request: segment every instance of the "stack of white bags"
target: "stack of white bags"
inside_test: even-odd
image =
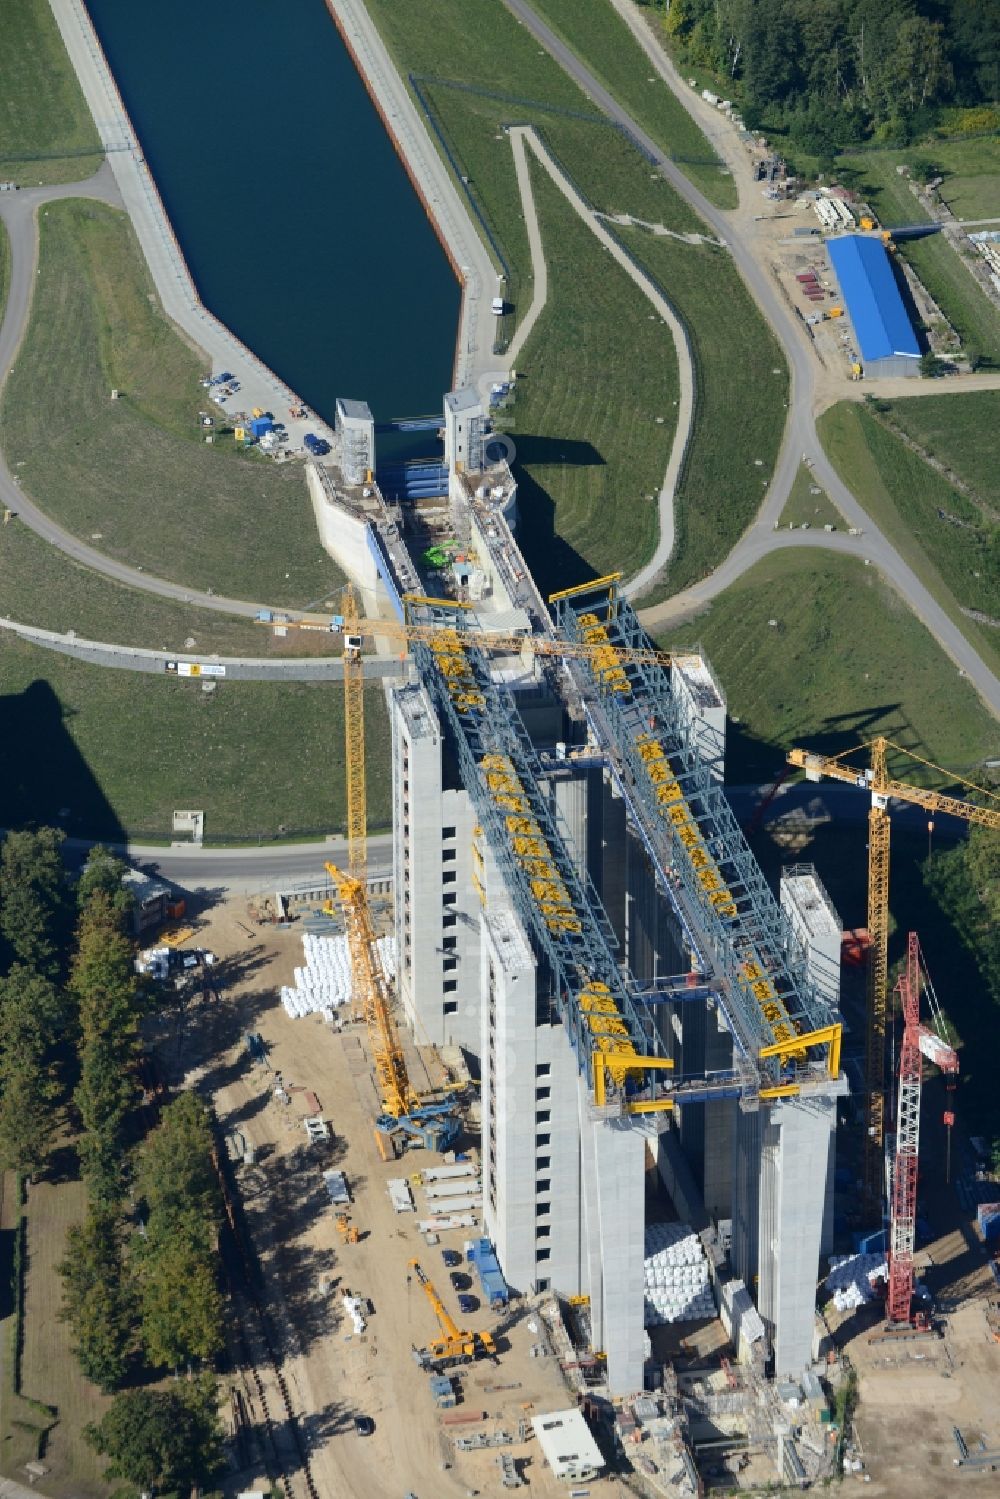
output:
[[[645,1232],[645,1304],[644,1323],[646,1327],[712,1317],[716,1309],[709,1283],[708,1264],[700,1241],[688,1224],[651,1224]]]
[[[826,1288],[832,1293],[835,1306],[840,1311],[852,1310],[864,1304],[874,1296],[873,1281],[888,1279],[888,1264],[884,1255],[856,1254],[849,1256],[831,1257],[830,1270],[825,1282]]]
[[[306,933],[303,938],[304,966],[294,969],[294,986],[281,988],[281,1000],[289,1018],[299,1018],[319,1011],[327,1022],[331,1022],[336,1009],[350,1002],[353,988],[347,937],[319,937]],[[384,937],[377,940],[380,959],[387,977],[391,980],[395,973],[394,938]]]

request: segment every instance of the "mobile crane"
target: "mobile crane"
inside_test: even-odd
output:
[[[470,1333],[459,1329],[448,1312],[435,1288],[417,1260],[409,1261],[409,1269],[423,1289],[434,1312],[443,1335],[422,1349],[414,1349],[412,1354],[421,1367],[433,1373],[461,1364],[467,1364],[481,1358],[496,1358],[497,1352],[493,1337],[488,1331]]]
[[[890,833],[889,804],[892,798],[922,807],[930,813],[945,813],[973,824],[1000,830],[1000,796],[964,780],[879,736],[860,748],[870,750],[871,767],[859,769],[842,762],[847,751],[831,757],[796,748],[787,753],[788,764],[803,769],[808,780],[817,782],[825,777],[856,786],[870,794],[868,899],[869,955],[865,1069],[867,1114],[863,1177],[865,1201],[870,1213],[880,1209],[882,1201],[884,1126],[884,1080],[888,969]],[[904,755],[952,781],[956,780],[991,801],[993,806],[982,806],[890,777],[886,758],[889,749]]]

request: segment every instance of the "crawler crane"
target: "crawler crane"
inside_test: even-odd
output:
[[[481,1358],[496,1358],[496,1347],[492,1336],[488,1331],[471,1333],[459,1329],[451,1317],[432,1283],[416,1259],[409,1262],[410,1270],[423,1289],[435,1314],[443,1336],[422,1349],[414,1349],[414,1357],[421,1367],[433,1373],[460,1364],[466,1364]]]
[[[889,903],[890,800],[895,799],[922,807],[931,814],[944,813],[990,829],[1000,829],[1000,797],[965,780],[961,783],[993,803],[985,807],[896,779],[888,773],[887,750],[897,751],[949,780],[963,780],[881,737],[860,748],[870,749],[871,766],[862,770],[843,763],[843,754],[831,757],[796,748],[787,752],[788,763],[805,771],[808,780],[818,781],[825,777],[853,785],[870,794],[869,833],[868,919],[870,939],[865,1074],[867,1114],[863,1180],[866,1206],[872,1214],[880,1209],[883,1197],[884,1085],[888,963]]]

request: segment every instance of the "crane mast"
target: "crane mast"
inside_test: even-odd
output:
[[[899,1068],[896,1149],[893,1171],[889,1243],[889,1279],[887,1297],[887,1319],[892,1328],[910,1323],[914,1279],[913,1264],[917,1205],[920,1117],[923,1055],[929,1056],[946,1074],[958,1072],[958,1057],[948,1043],[920,1022],[921,968],[918,934],[909,933],[906,962],[897,986],[904,1022]]]
[[[950,780],[963,780],[880,736],[861,748],[870,750],[871,765],[863,770],[843,763],[843,755],[827,756],[796,747],[787,753],[788,764],[803,769],[808,780],[817,782],[826,777],[867,791],[871,798],[868,828],[868,925],[870,938],[865,1059],[866,1099],[866,1133],[864,1145],[863,1178],[865,1205],[872,1214],[879,1210],[883,1193],[885,1082],[885,1049],[888,983],[889,891],[890,859],[890,800],[895,799],[921,807],[929,813],[952,815],[972,824],[1000,830],[1000,797],[967,781],[962,783],[990,800],[995,805],[983,806],[895,778],[888,773],[887,752],[891,748]]]

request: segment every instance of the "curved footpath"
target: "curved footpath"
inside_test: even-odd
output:
[[[670,456],[658,499],[658,541],[652,558],[624,587],[630,597],[646,589],[667,562],[674,545],[674,497],[683,459],[689,442],[694,413],[694,378],[691,351],[687,333],[670,303],[604,225],[602,217],[592,210],[560,169],[532,126],[513,126],[510,130],[519,186],[529,234],[535,282],[533,301],[510,350],[512,360],[526,339],[543,307],[539,299],[539,263],[544,270],[544,256],[524,149],[528,144],[558,189],[616,263],[638,287],[670,330],[677,358],[679,390],[676,425]],[[548,280],[542,279],[543,297]]]
[[[808,339],[765,268],[755,258],[740,236],[732,233],[732,216],[715,208],[524,0],[503,0],[508,8],[602,111],[636,138],[670,183],[727,244],[749,290],[783,346],[790,367],[790,399],[784,439],[767,497],[756,519],[715,574],[673,598],[641,612],[642,623],[652,631],[685,617],[712,599],[776,545],[783,545],[774,529],[790,493],[801,459],[810,461],[814,475],[850,525],[863,529],[863,555],[883,573],[977,691],[995,716],[1000,717],[1000,683],[963,634],[874,524],[834,469],[820,443],[815,426],[814,399],[817,371]],[[676,72],[651,34],[641,43],[663,77]],[[852,538],[825,535],[817,544],[841,551]]]
[[[641,612],[644,625],[655,630],[696,612],[776,546],[805,545],[864,555],[887,577],[996,714],[1000,717],[1000,683],[933,597],[872,522],[830,464],[816,434],[814,417],[816,371],[809,343],[769,277],[737,235],[733,237],[728,216],[716,210],[522,0],[504,2],[604,111],[638,138],[671,183],[727,244],[755,299],[785,348],[791,373],[789,413],[783,445],[768,494],[759,515],[716,572],[668,601]],[[107,163],[87,182],[0,196],[0,211],[11,237],[12,279],[7,313],[0,331],[0,383],[13,363],[26,325],[38,254],[36,208],[54,198],[90,195],[112,203],[119,202]],[[107,557],[66,532],[25,497],[0,455],[0,499],[42,537],[85,565],[124,584],[209,609],[251,618],[262,605],[256,602],[221,598],[147,575]],[[859,547],[840,534],[781,533],[774,530],[796,475],[801,456],[812,463],[813,473],[850,524],[865,532]],[[116,179],[121,183],[123,162],[131,162],[136,170],[144,164],[104,127],[101,138],[114,153]],[[642,44],[664,78],[677,75],[649,32]],[[149,265],[166,308],[165,280],[176,279],[176,266],[159,266],[154,255]],[[89,80],[88,103],[98,69],[93,55],[81,59],[70,51],[76,65]],[[80,13],[77,0],[53,0],[61,26]],[[996,388],[992,380],[973,377],[969,382],[943,382],[941,389]],[[129,213],[148,212],[148,202],[138,207],[124,195]],[[338,9],[355,8],[355,0],[337,0]],[[681,84],[677,95],[690,107]]]

